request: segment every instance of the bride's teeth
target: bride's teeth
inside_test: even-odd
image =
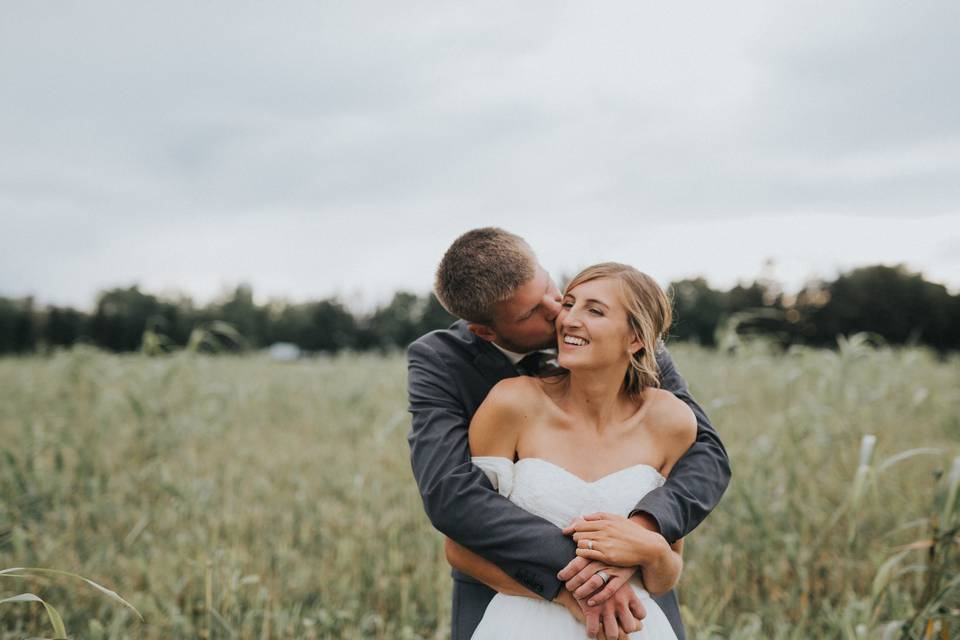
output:
[[[564,336],[564,343],[573,345],[578,346],[583,346],[587,344],[587,341],[581,338],[576,337],[572,336]]]

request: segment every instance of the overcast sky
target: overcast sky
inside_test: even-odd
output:
[[[756,277],[771,258],[773,274],[791,286],[856,265],[901,262],[960,291],[960,2],[790,2],[431,3],[413,2],[5,2],[0,21],[0,295],[36,294],[41,301],[89,306],[100,288],[136,283],[153,292],[185,291],[203,302],[241,280],[252,283],[258,297],[314,298],[336,294],[358,306],[374,304],[398,288],[427,291],[438,259],[456,235],[474,226],[500,225],[526,236],[555,276],[607,258],[629,262],[662,280],[702,274],[718,287]]]

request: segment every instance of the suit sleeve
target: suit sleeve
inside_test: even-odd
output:
[[[408,348],[408,387],[412,425],[408,438],[413,470],[428,518],[437,529],[455,541],[494,563],[525,586],[547,599],[554,599],[562,585],[555,575],[575,556],[575,544],[554,525],[520,508],[495,491],[484,473],[470,462],[468,435],[469,420],[462,402],[458,399],[453,375],[436,351],[423,342],[416,342]]]
[[[697,423],[697,434],[695,442],[674,466],[664,485],[645,495],[630,514],[647,513],[656,520],[664,537],[672,543],[693,531],[718,503],[729,483],[731,475],[729,460],[725,449],[716,431],[702,409],[691,396],[686,383],[677,370],[672,358],[665,348],[661,348],[657,355],[662,388],[670,391],[689,406],[695,415]]]

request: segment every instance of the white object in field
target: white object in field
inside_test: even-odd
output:
[[[268,350],[271,360],[287,362],[297,360],[301,355],[301,350],[296,344],[282,342],[278,342],[271,345]]]

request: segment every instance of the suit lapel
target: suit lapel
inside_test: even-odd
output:
[[[494,347],[486,343],[483,345],[478,345],[480,353],[474,358],[474,363],[478,370],[489,380],[494,384],[505,378],[515,377],[519,375],[516,369],[506,356]]]
[[[467,328],[466,322],[460,320],[452,327],[460,336],[461,340],[468,345],[475,353],[473,361],[476,368],[491,384],[495,384],[501,380],[519,375],[515,367],[504,354],[490,343],[478,337]]]

